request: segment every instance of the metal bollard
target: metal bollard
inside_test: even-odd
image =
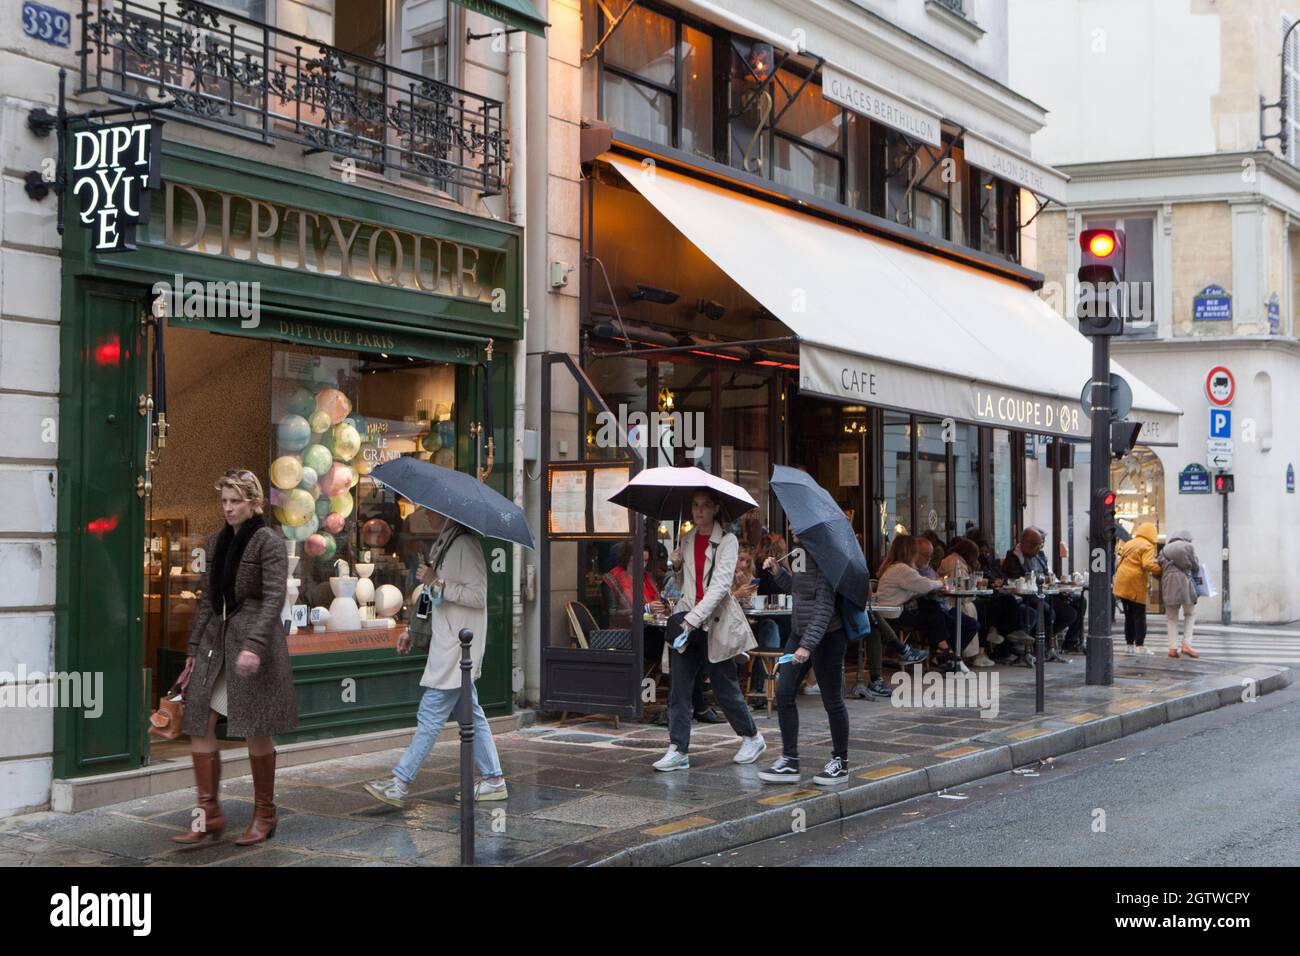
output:
[[[1045,664],[1046,642],[1045,623],[1047,612],[1047,599],[1044,595],[1042,586],[1040,581],[1038,592],[1039,605],[1038,603],[1035,642],[1036,659],[1035,664],[1035,688],[1036,714],[1042,714],[1045,708],[1044,697]]]
[[[467,628],[458,632],[461,648],[461,690],[457,708],[460,745],[460,806],[461,866],[474,866],[474,741],[473,686],[471,648],[474,633]]]

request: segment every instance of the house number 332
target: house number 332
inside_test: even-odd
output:
[[[70,16],[65,12],[34,3],[24,2],[22,10],[22,18],[24,34],[55,46],[68,47],[70,42]]]

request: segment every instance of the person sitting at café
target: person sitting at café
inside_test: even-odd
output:
[[[1046,577],[1050,571],[1048,563],[1042,550],[1045,536],[1041,530],[1033,527],[1027,527],[1022,533],[1016,548],[1009,551],[1003,563],[1003,570],[1009,580],[1022,578],[1031,573]],[[1081,595],[1076,596],[1061,594],[1053,597],[1049,604],[1049,620],[1053,629],[1053,637],[1058,639],[1064,636],[1066,649],[1078,648],[1081,640],[1082,623],[1086,615],[1086,599]],[[1029,625],[1028,630],[1031,635],[1037,624],[1038,599],[1026,597],[1025,604],[1029,612],[1026,616]]]
[[[630,627],[633,613],[633,580],[631,567],[634,551],[629,542],[620,542],[616,549],[614,565],[604,578],[607,601],[613,598],[607,609],[610,627]],[[643,549],[642,601],[644,605],[653,605],[652,612],[658,617],[666,617],[670,609],[668,604],[662,597],[650,573],[650,552],[648,546]]]
[[[955,538],[946,555],[940,563],[939,572],[940,576],[952,580],[959,578],[976,578],[974,568],[978,567],[978,550],[974,543],[966,538]],[[986,633],[981,625],[980,617],[974,598],[961,599],[961,609],[964,619],[975,623],[980,642],[986,642]],[[972,665],[978,667],[990,667],[995,663],[981,651],[974,658]],[[954,605],[955,598],[948,602],[950,610]]]
[[[900,606],[904,609],[898,620],[905,627],[919,630],[926,638],[932,653],[949,650],[947,641],[952,632],[941,606],[928,596],[943,586],[940,580],[924,576],[917,568],[919,558],[918,539],[906,534],[899,534],[892,543],[878,574],[877,600],[879,604]]]
[[[930,538],[922,536],[915,539],[916,543],[917,553],[914,563],[917,571],[924,576],[933,580],[940,580],[940,576],[936,569],[936,563],[934,559],[934,545]],[[976,658],[979,653],[979,631],[977,619],[967,619],[963,616],[961,621],[962,633],[962,652],[964,658]],[[957,624],[956,611],[947,606],[948,602],[944,601],[939,605],[947,621],[947,633],[951,635]]]
[[[927,530],[918,539],[918,546],[921,540],[927,541],[930,545],[930,556],[927,560],[929,566],[935,577],[939,577],[939,566],[946,553],[946,546],[941,537],[935,531]]]

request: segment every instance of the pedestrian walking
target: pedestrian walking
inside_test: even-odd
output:
[[[424,689],[417,713],[417,730],[390,778],[368,782],[363,788],[376,799],[399,808],[404,807],[408,791],[461,697],[461,629],[468,628],[474,633],[471,645],[472,677],[475,682],[481,674],[487,631],[487,570],[478,536],[450,518],[430,512],[438,537],[434,540],[427,563],[422,561],[418,574],[432,601],[429,611],[432,627],[427,660],[420,684]],[[478,701],[476,689],[471,685],[475,762],[481,778],[474,787],[475,802],[507,800],[508,791],[488,721]],[[413,645],[408,631],[399,638],[396,652],[406,655]]]
[[[1168,657],[1178,658],[1181,653],[1193,658],[1200,656],[1192,647],[1197,596],[1196,583],[1200,573],[1200,562],[1194,550],[1192,538],[1189,532],[1179,530],[1169,538],[1158,559],[1162,569],[1161,580],[1162,597],[1167,621]],[[1181,609],[1183,629],[1180,648],[1178,636],[1179,614]]]
[[[208,577],[189,642],[185,667],[178,681],[187,698],[181,730],[189,735],[199,811],[192,830],[172,838],[173,842],[190,846],[220,837],[226,820],[219,804],[220,760],[215,730],[219,717],[227,718],[226,736],[247,739],[254,794],[254,815],[246,831],[234,842],[241,847],[261,843],[274,835],[278,822],[274,800],[275,753],[272,737],[298,728],[298,706],[281,613],[287,588],[288,564],[285,542],[262,518],[265,500],[261,483],[252,471],[231,468],[215,483],[226,525],[204,542]]]
[[[742,616],[738,623],[731,618],[740,610],[730,596],[740,548],[735,534],[726,533],[718,519],[722,501],[711,489],[697,489],[691,499],[692,530],[682,537],[670,560],[682,593],[674,612],[681,614],[680,629],[684,642],[672,660],[669,711],[670,745],[665,755],[652,765],[661,772],[688,769],[692,714],[692,689],[701,670],[707,670],[716,700],[733,730],[743,741],[733,761],[742,764],[753,763],[766,748],[766,742],[756,726],[741,691],[734,657],[747,648],[730,645],[727,633],[740,626],[749,629]],[[751,632],[748,644],[754,646]]]
[[[771,767],[758,773],[761,780],[772,783],[799,783],[801,778],[798,749],[799,723],[797,696],[798,689],[809,669],[815,671],[832,737],[832,757],[813,781],[820,785],[833,785],[848,781],[847,753],[849,725],[847,709],[842,694],[847,635],[837,609],[835,589],[817,565],[811,553],[806,550],[803,570],[793,574],[792,590],[793,600],[792,629],[784,651],[794,659],[782,665],[777,677],[776,697],[782,742],[782,754]],[[782,567],[777,574],[789,575]]]
[[[1146,627],[1146,605],[1150,575],[1162,573],[1161,565],[1156,559],[1156,527],[1154,523],[1146,522],[1139,525],[1131,539],[1121,547],[1111,592],[1122,602],[1125,619],[1125,637],[1128,653],[1149,654],[1154,653],[1145,647]]]

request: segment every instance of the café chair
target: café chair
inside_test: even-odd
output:
[[[583,649],[614,650],[625,650],[631,648],[631,631],[622,629],[600,629],[596,620],[590,609],[580,602],[568,601],[564,607],[569,624],[571,637],[575,646]],[[611,714],[615,730],[620,729],[620,716]],[[568,719],[568,711],[563,711],[558,725],[563,725]],[[600,719],[604,715],[591,714],[584,715],[584,719]]]

